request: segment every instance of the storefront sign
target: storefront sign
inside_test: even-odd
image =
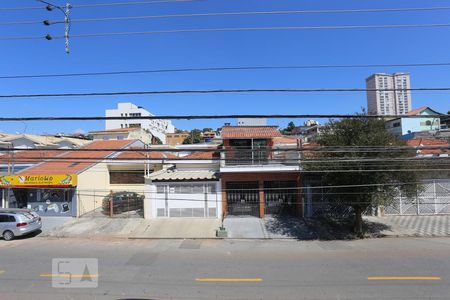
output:
[[[77,174],[50,174],[48,175],[12,175],[0,176],[0,187],[75,187],[77,184]]]

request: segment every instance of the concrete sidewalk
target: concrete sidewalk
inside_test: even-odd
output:
[[[58,220],[53,220],[53,227],[50,221],[45,221],[50,228],[45,229],[39,236],[62,237],[108,238],[155,239],[207,239],[216,238],[216,231],[221,225],[219,219],[188,218],[162,218],[147,220],[139,218],[117,218],[99,217],[97,218],[78,218]],[[304,219],[292,217],[267,217],[263,219],[245,216],[247,217],[227,217],[224,221],[224,226],[228,233],[228,238],[235,239],[283,239],[306,240],[349,240],[357,238],[353,232],[352,220],[341,221],[328,219]],[[437,237],[450,236],[450,216],[390,216],[386,217],[364,217],[366,237],[426,237],[433,236]]]
[[[396,216],[374,217],[364,217],[364,219],[373,222],[386,225],[386,229],[381,231],[380,233],[386,236],[393,237],[446,237],[450,236],[450,215],[427,215],[420,216],[414,215],[412,216]]]
[[[130,233],[129,238],[134,239],[178,239],[176,238],[185,239],[202,239],[216,238],[216,231],[221,225],[219,219],[189,218],[159,218],[161,219],[142,220],[140,224]]]

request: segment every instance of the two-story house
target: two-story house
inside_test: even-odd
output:
[[[221,154],[220,172],[222,192],[222,208],[226,215],[251,215],[262,218],[267,214],[287,213],[302,215],[302,206],[300,194],[301,189],[300,162],[299,144],[295,138],[287,140],[281,134],[276,126],[223,126],[221,133],[223,144]]]

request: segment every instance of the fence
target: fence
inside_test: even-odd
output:
[[[418,190],[416,197],[410,198],[401,195],[393,200],[389,205],[385,206],[384,211],[384,215],[427,215],[450,214],[450,179],[435,179],[431,180],[424,180]],[[329,195],[324,189],[318,188],[313,188],[315,185],[320,187],[320,183],[315,183],[305,188],[305,217],[346,217],[350,216],[354,213],[352,208],[343,204],[340,198],[345,197],[345,194],[341,195]],[[367,215],[377,215],[377,206],[375,205],[370,207],[363,213]]]
[[[91,194],[84,193],[80,193],[77,195],[78,201],[78,216],[83,217],[105,217],[128,218],[143,218],[143,206],[144,196],[135,192],[129,192],[125,191],[121,192],[109,192],[106,196],[102,193],[96,194],[94,190]]]
[[[450,214],[450,179],[437,179],[435,180],[428,180],[423,183],[422,187],[415,198],[408,198],[401,195],[401,196],[395,199],[393,203],[385,207],[385,215],[427,215]]]

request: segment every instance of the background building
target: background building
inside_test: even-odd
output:
[[[174,133],[175,129],[170,120],[162,120],[154,119],[150,120],[140,119],[129,119],[127,120],[106,120],[106,124],[105,129],[107,130],[121,128],[140,127],[149,130],[151,134],[155,137],[159,138],[163,143],[166,143],[166,133]],[[154,116],[153,114],[141,107],[135,105],[131,103],[118,103],[117,109],[108,109],[105,113],[106,117],[131,117]]]
[[[398,73],[390,74],[378,73],[372,75],[366,79],[366,88],[371,91],[367,91],[368,114],[389,115],[400,115],[405,114],[411,111],[412,104],[410,88],[411,88],[410,81],[410,77],[409,73]]]
[[[142,141],[145,144],[156,144],[156,140],[153,135],[142,128],[118,128],[116,129],[105,130],[97,131],[93,131],[89,132],[89,134],[93,140],[134,140],[134,139]]]
[[[182,144],[185,139],[189,136],[189,132],[187,131],[183,131],[181,132],[171,133],[167,133],[166,136],[166,144],[175,146],[176,145]]]
[[[428,107],[422,107],[417,109],[413,110],[405,115],[412,116],[422,116],[417,118],[399,118],[393,119],[386,121],[386,129],[396,136],[400,136],[404,138],[413,138],[415,133],[427,131],[438,131],[440,128],[440,118],[435,116],[441,114]]]
[[[267,118],[238,118],[237,121],[237,126],[266,126],[267,124]]]

